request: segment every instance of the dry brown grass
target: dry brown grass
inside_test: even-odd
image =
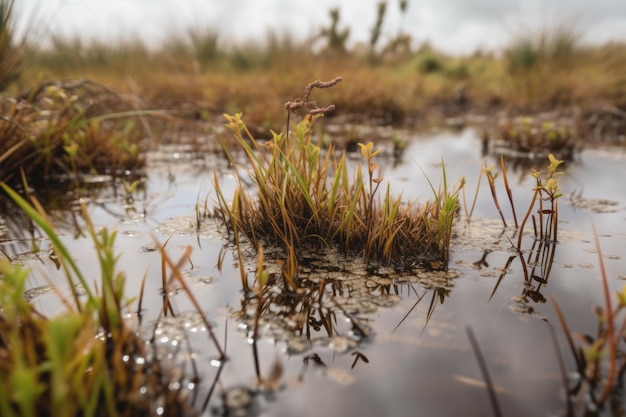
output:
[[[197,32],[192,43],[184,36],[156,51],[148,51],[137,41],[108,46],[100,43],[78,45],[86,52],[78,56],[72,53],[72,40],[62,40],[52,52],[28,48],[28,64],[25,68],[23,87],[40,75],[50,79],[89,77],[118,90],[135,93],[158,108],[169,108],[185,101],[200,108],[209,108],[214,114],[244,112],[249,127],[281,129],[283,117],[273,104],[288,99],[290,93],[311,79],[328,79],[341,72],[350,85],[329,93],[329,99],[338,106],[337,114],[360,114],[393,123],[412,123],[417,120],[463,114],[469,110],[491,112],[495,108],[507,108],[518,114],[574,106],[586,106],[600,102],[623,108],[626,100],[624,69],[626,65],[626,45],[617,43],[600,46],[586,46],[571,32],[563,31],[559,37],[541,33],[515,39],[502,57],[487,54],[455,57],[446,55],[427,47],[394,55],[382,55],[373,61],[362,51],[330,51],[312,52],[310,40],[296,42],[287,35],[268,34],[266,40],[236,45],[215,41],[219,34]]]
[[[132,111],[130,106],[119,96],[104,86],[92,82],[81,81],[69,83],[45,83],[38,85],[19,99],[0,99],[0,137],[2,141],[0,148],[0,158],[2,165],[0,172],[0,181],[21,181],[20,170],[34,183],[66,177],[78,179],[79,174],[94,173],[117,175],[125,170],[135,170],[143,166],[144,158],[140,145],[143,135],[142,127],[136,118],[122,116],[124,110]]]

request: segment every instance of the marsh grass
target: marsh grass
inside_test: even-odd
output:
[[[626,334],[626,286],[615,293],[617,304],[613,303],[609,288],[609,279],[605,268],[603,256],[595,226],[593,226],[594,238],[597,251],[604,303],[603,307],[597,306],[593,309],[597,319],[598,328],[595,335],[578,333],[572,330],[555,297],[551,297],[559,321],[567,339],[568,345],[576,365],[577,377],[572,383],[566,382],[568,407],[572,410],[574,404],[583,404],[583,409],[593,411],[608,409],[615,415],[624,413],[623,402],[623,383],[626,372],[626,348],[624,342],[624,338]]]
[[[503,122],[499,129],[499,137],[503,143],[495,149],[514,158],[526,159],[532,156],[533,158],[542,157],[552,154],[561,159],[571,161],[582,144],[582,140],[572,122],[568,123],[554,121],[540,120],[530,117],[521,117]]]
[[[547,169],[541,171],[533,170],[532,176],[536,184],[530,204],[526,213],[520,224],[520,228],[517,245],[518,250],[521,250],[523,235],[526,223],[530,217],[533,223],[534,236],[536,240],[540,240],[548,242],[557,242],[558,224],[559,220],[558,213],[558,200],[562,195],[559,178],[558,177],[564,173],[558,167],[564,162],[555,158],[551,153],[548,158],[549,162]],[[535,215],[532,214],[536,203],[538,207]]]
[[[546,27],[535,30],[521,30],[518,35],[514,36],[512,42],[505,51],[504,56],[510,73],[513,77],[513,84],[523,95],[522,99],[528,103],[535,105],[542,100],[560,100],[573,93],[568,75],[572,68],[579,65],[584,52],[581,40],[583,35],[574,26],[562,24],[554,27]]]
[[[503,229],[498,239],[507,239],[516,252],[514,255],[509,256],[488,299],[492,299],[513,263],[518,257],[522,268],[524,285],[520,300],[525,304],[529,298],[536,302],[546,302],[545,298],[541,292],[542,288],[547,285],[554,261],[558,242],[559,209],[558,202],[562,195],[559,178],[563,173],[559,168],[564,161],[557,159],[554,155],[548,154],[548,167],[543,170],[532,169],[530,174],[535,183],[529,203],[522,219],[518,219],[512,191],[509,182],[504,156],[500,156],[500,168],[502,176],[502,182],[506,192],[514,223],[514,236],[507,236],[508,225],[497,194],[496,181],[499,175],[494,166],[487,167],[483,164],[474,194],[474,201],[468,210],[465,194],[463,196],[463,202],[466,219],[470,221],[479,190],[482,176],[486,177],[493,202],[501,218]],[[529,248],[523,245],[529,220],[532,224],[532,242]],[[486,264],[486,258],[489,252],[485,251],[483,256],[473,264],[479,268]]]
[[[375,160],[378,150],[374,150],[374,143],[360,144],[361,152],[365,165],[359,163],[351,173],[345,152],[337,154],[332,146],[327,151],[313,142],[314,125],[319,118],[334,106],[319,107],[308,98],[313,88],[330,87],[341,80],[337,79],[327,83],[317,81],[306,87],[304,97],[286,104],[288,111],[304,108],[307,114],[289,134],[273,133],[272,139],[263,143],[256,140],[247,128],[240,115],[226,116],[228,124],[244,154],[247,165],[243,165],[225,145],[224,152],[237,169],[239,185],[230,204],[217,184],[220,209],[236,240],[240,232],[257,247],[268,241],[285,249],[291,272],[284,275],[292,282],[295,278],[299,255],[303,250],[336,247],[347,255],[361,256],[367,265],[374,263],[402,268],[409,268],[417,265],[438,269],[446,269],[451,228],[458,205],[458,188],[450,188],[445,178],[445,165],[443,189],[437,190],[431,185],[435,200],[421,205],[403,203],[401,196],[392,196],[389,184],[381,194],[379,189],[382,182]],[[248,181],[252,181],[252,190],[244,184]]]
[[[531,219],[533,226],[533,232],[534,240],[552,243],[557,243],[558,225],[559,220],[558,213],[558,201],[562,194],[559,178],[563,173],[559,168],[565,161],[556,158],[553,154],[548,154],[548,166],[543,170],[532,169],[530,174],[535,183],[528,207],[521,221],[518,220],[511,188],[509,182],[504,156],[500,156],[500,165],[503,181],[503,185],[506,191],[512,214],[517,235],[516,249],[521,253],[522,249],[522,242],[527,222]],[[504,229],[508,227],[496,190],[496,179],[498,175],[493,166],[487,167],[483,165],[474,196],[474,201],[472,208],[468,210],[464,194],[464,208],[468,221],[472,214],[475,202],[480,186],[480,179],[484,174],[490,187],[492,199],[502,221]]]
[[[212,27],[193,27],[187,30],[172,31],[160,47],[148,47],[138,39],[118,42],[86,41],[80,38],[54,37],[48,46],[31,39],[24,45],[25,63],[22,79],[28,85],[41,77],[63,79],[87,76],[122,90],[137,92],[147,101],[174,105],[183,101],[204,110],[209,103],[215,114],[244,112],[250,130],[262,127],[266,136],[282,124],[282,112],[271,110],[276,99],[285,100],[293,89],[310,79],[324,78],[338,72],[350,73],[351,87],[332,93],[332,100],[344,114],[359,114],[378,118],[382,116],[392,123],[436,123],[448,116],[466,115],[468,109],[490,112],[496,107],[509,109],[516,114],[531,114],[545,110],[576,106],[586,108],[599,101],[622,109],[625,103],[623,90],[626,49],[623,42],[591,47],[582,42],[583,35],[573,25],[542,29],[526,29],[513,37],[502,55],[478,51],[471,55],[452,57],[434,49],[426,42],[416,46],[401,26],[385,46],[385,11],[379,4],[378,19],[372,22],[370,45],[349,47],[350,28],[341,24],[339,7],[331,10],[328,25],[310,37],[300,40],[294,34],[269,30],[266,37],[237,43]],[[274,88],[259,88],[260,81]],[[587,129],[587,120],[582,120],[581,130]],[[400,2],[403,17],[407,10]]]
[[[184,383],[187,377],[171,362],[166,361],[141,338],[129,308],[133,300],[124,297],[125,274],[116,269],[118,257],[114,250],[116,232],[105,229],[96,230],[83,204],[82,211],[86,230],[94,244],[102,275],[94,285],[82,272],[52,226],[50,220],[39,202],[31,196],[31,204],[3,183],[2,188],[32,220],[50,240],[59,265],[71,290],[69,297],[55,289],[66,311],[54,317],[45,317],[23,296],[29,271],[19,265],[11,264],[7,258],[0,259],[0,307],[0,370],[3,376],[0,380],[0,411],[3,416],[27,416],[50,415],[77,416],[129,416],[158,414],[160,409],[172,416],[194,415]],[[163,255],[171,268],[176,268],[176,264]],[[180,279],[180,273],[174,273],[172,279]],[[187,294],[191,295],[190,288],[184,287]]]
[[[46,68],[47,76],[62,79],[64,74],[70,71],[75,71],[83,78],[85,74],[96,75],[102,82],[111,80],[104,78],[107,72],[116,73],[129,71],[138,65],[143,71],[148,71],[153,60],[148,47],[141,41],[131,36],[117,42],[94,39],[86,40],[82,37],[53,34],[47,40],[50,44],[46,47],[41,47],[37,43],[29,41],[24,44],[22,50],[25,61]]]
[[[79,180],[84,174],[103,174],[118,176],[127,171],[136,172],[145,165],[143,140],[146,134],[142,117],[160,113],[134,109],[131,104],[107,88],[94,82],[84,80],[70,83],[41,83],[19,99],[0,99],[0,180],[16,184],[20,181],[20,171],[24,172],[29,181],[35,185],[52,180]]]
[[[626,373],[626,356],[624,350],[626,330],[626,286],[615,293],[617,304],[612,301],[607,274],[597,232],[594,225],[593,230],[599,265],[604,306],[594,308],[598,326],[595,335],[578,333],[573,330],[555,297],[550,298],[575,363],[576,377],[568,378],[565,365],[553,325],[545,319],[552,337],[566,395],[567,415],[598,415],[609,409],[613,416],[623,414],[623,380]],[[550,154],[548,158],[549,164],[545,170],[533,170],[531,175],[536,182],[529,206],[519,225],[509,187],[503,157],[501,163],[504,185],[507,191],[515,220],[515,228],[518,235],[517,242],[509,241],[518,252],[508,258],[490,296],[491,300],[514,261],[518,258],[522,267],[524,286],[518,302],[525,305],[531,300],[536,303],[547,303],[546,299],[541,290],[548,285],[558,243],[558,200],[562,195],[558,176],[563,175],[559,168],[563,162]],[[468,334],[486,383],[495,415],[502,415],[485,362],[470,328]],[[495,190],[495,179],[497,175],[492,168],[483,168],[482,172],[487,177],[494,202],[501,216],[504,228],[507,227]],[[533,240],[530,248],[522,247],[525,228],[530,218],[533,225]],[[488,251],[475,265],[483,266]],[[531,314],[534,310],[526,305],[523,311]]]
[[[574,61],[582,50],[582,33],[572,24],[561,24],[554,26],[549,26],[534,30],[521,30],[513,39],[505,54],[510,70],[520,72],[529,71],[539,66],[549,66],[553,69],[563,68]]]

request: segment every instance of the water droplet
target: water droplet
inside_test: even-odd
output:
[[[153,253],[157,251],[157,249],[155,245],[151,243],[149,244],[147,244],[140,247],[140,252],[145,253]]]
[[[337,352],[344,352],[351,348],[356,347],[356,342],[343,336],[336,336],[331,339],[329,346],[331,349]]]
[[[244,408],[248,407],[251,403],[254,397],[254,392],[249,389],[245,387],[234,387],[227,391],[225,395],[224,401],[226,406],[231,409]]]

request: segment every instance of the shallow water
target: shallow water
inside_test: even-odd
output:
[[[311,285],[294,309],[311,303],[304,324],[284,319],[289,301],[277,298],[274,309],[265,310],[260,326],[259,357],[261,374],[267,377],[273,369],[279,374],[272,383],[277,390],[260,390],[249,407],[224,409],[222,401],[234,401],[254,394],[256,378],[249,330],[257,306],[243,296],[236,255],[224,245],[226,237],[209,219],[196,228],[196,205],[213,204],[213,168],[218,168],[220,183],[228,196],[236,186],[232,171],[218,158],[168,149],[153,155],[145,187],[125,209],[116,198],[94,198],[89,205],[95,224],[118,229],[117,250],[122,253],[119,266],[128,275],[127,295],[138,294],[142,277],[146,275],[143,328],[150,334],[162,304],[161,258],[154,246],[166,242],[168,255],[177,262],[188,244],[194,249],[182,271],[222,343],[227,340],[227,356],[217,389],[205,414],[283,416],[401,416],[405,415],[446,416],[452,415],[481,416],[493,414],[484,379],[468,337],[468,330],[475,334],[505,416],[548,416],[563,414],[565,407],[563,385],[549,326],[555,327],[568,371],[575,369],[550,298],[557,299],[573,331],[594,334],[597,325],[591,306],[603,304],[598,257],[591,226],[595,223],[612,291],[620,290],[626,282],[626,264],[623,259],[626,236],[626,190],[621,183],[626,173],[626,154],[623,149],[587,150],[566,167],[561,183],[564,193],[560,203],[559,239],[547,284],[526,284],[520,259],[506,263],[514,253],[507,238],[517,240],[514,228],[503,228],[484,177],[473,217],[457,223],[448,274],[430,275],[418,270],[404,274],[382,269],[367,281],[360,262],[336,258],[331,269],[313,258],[303,271]],[[483,158],[475,130],[467,129],[459,133],[442,131],[411,137],[400,162],[381,153],[382,174],[407,200],[431,198],[426,176],[436,185],[440,182],[443,157],[449,183],[464,175],[467,180],[466,200],[471,205]],[[216,351],[184,292],[173,297],[180,319],[162,323],[157,342],[166,348],[184,344],[183,330],[189,331],[193,355],[205,379],[198,392],[205,393],[216,374]],[[43,313],[54,314],[62,307],[47,280],[63,287],[64,282],[46,256],[45,241],[38,240],[42,247],[39,257],[26,261],[35,267],[29,295]],[[98,277],[92,242],[76,236],[75,230],[68,221],[63,228],[65,241],[88,277]],[[512,170],[508,172],[519,217],[523,216],[531,197],[533,184],[529,169]],[[508,222],[512,224],[510,208],[499,177],[498,195]],[[257,262],[252,258],[245,266],[251,272]],[[20,245],[4,243],[5,250],[15,250]],[[532,241],[528,236],[523,247],[530,249]],[[579,196],[576,204],[570,203],[570,195]],[[538,161],[541,169],[548,161]]]

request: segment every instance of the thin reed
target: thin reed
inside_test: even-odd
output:
[[[558,177],[564,173],[557,169],[564,162],[561,160],[557,160],[552,153],[548,155],[549,163],[546,171],[541,171],[533,170],[532,176],[535,180],[536,184],[530,204],[526,213],[519,226],[520,230],[518,237],[517,248],[521,250],[524,229],[529,218],[533,221],[535,239],[551,242],[557,242],[558,222],[558,200],[562,195]],[[536,203],[538,207],[535,215],[533,215],[533,211]]]

